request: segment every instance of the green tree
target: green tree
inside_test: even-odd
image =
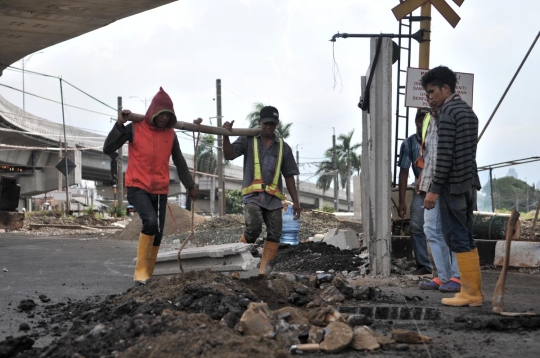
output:
[[[214,150],[214,141],[215,143],[214,135],[210,134],[205,134],[200,138],[199,143],[197,150],[197,167],[198,171],[211,174],[215,174],[217,169],[217,156]]]
[[[242,196],[240,191],[235,189],[236,190],[228,190],[226,193],[226,213],[229,214],[243,214],[243,211]]]
[[[338,137],[338,143],[336,143],[337,168],[339,175],[339,182],[342,188],[346,189],[348,206],[350,212],[350,178],[355,172],[359,174],[361,166],[360,159],[360,154],[356,152],[362,145],[359,143],[352,144],[352,138],[354,134],[354,129],[346,134],[340,134]],[[316,184],[318,188],[321,188],[325,192],[330,186],[333,180],[333,175],[328,175],[334,172],[333,165],[333,148],[330,148],[325,151],[325,159],[320,163],[316,174],[320,175]]]
[[[495,209],[505,209],[509,210],[514,207],[519,211],[528,211],[534,208],[540,196],[540,191],[536,189],[534,185],[532,186],[522,180],[517,179],[511,176],[505,176],[505,177],[493,179],[493,197],[495,204]],[[488,181],[487,183],[483,185],[482,191],[490,198],[491,193],[491,189]]]
[[[253,104],[253,110],[246,116],[246,120],[248,120],[249,124],[249,128],[255,128],[259,127],[260,110],[267,105],[261,102],[257,102]],[[281,119],[276,128],[276,132],[277,136],[286,139],[290,136],[290,130],[292,126],[292,123],[284,123]]]

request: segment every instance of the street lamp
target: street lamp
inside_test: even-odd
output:
[[[25,79],[24,81],[25,73],[25,66],[29,61],[33,55],[40,54],[44,52],[42,51],[38,52],[37,52],[30,55],[26,58],[22,58],[21,60],[22,68],[22,80],[23,104],[23,110],[25,110]]]

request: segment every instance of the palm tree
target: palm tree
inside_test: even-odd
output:
[[[259,127],[259,122],[258,124],[261,109],[267,105],[261,102],[255,102],[253,105],[253,110],[246,116],[246,120],[248,120],[249,124],[249,128],[255,128]],[[276,132],[277,136],[286,139],[290,136],[290,129],[293,123],[283,123],[281,120],[276,127]]]
[[[217,158],[215,153],[213,149],[214,145],[214,136],[210,134],[204,134],[200,139],[199,144],[197,150],[197,167],[199,171],[206,173],[215,174],[217,166]]]
[[[343,187],[343,180],[347,181],[346,182],[346,191],[348,207],[348,211],[350,211],[350,179],[352,168],[353,154],[361,145],[360,143],[352,144],[352,137],[354,134],[354,128],[346,135],[342,134],[337,137],[342,142],[336,146],[336,152],[339,159],[345,162],[345,174],[341,177]],[[358,161],[358,166],[360,164]]]
[[[339,175],[339,181],[341,187],[346,189],[347,195],[348,209],[350,212],[350,176],[355,172],[359,173],[360,169],[360,155],[355,152],[361,145],[360,143],[352,144],[352,137],[354,133],[354,129],[347,134],[342,134],[337,137],[340,143],[336,145],[337,168]],[[333,175],[330,175],[334,172],[333,159],[333,148],[330,148],[325,151],[325,158],[319,165],[319,167],[316,173],[320,175],[316,183],[317,187],[322,189],[324,193],[330,186],[333,180]]]

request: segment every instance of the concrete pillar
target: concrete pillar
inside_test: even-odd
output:
[[[392,107],[392,42],[390,38],[382,38],[381,50],[375,70],[370,90],[369,143],[368,151],[370,172],[369,177],[369,202],[372,222],[370,232],[369,243],[370,273],[374,275],[386,277],[390,276],[391,266],[391,199],[390,195],[391,183],[391,147],[392,135],[391,131]],[[373,59],[376,51],[378,38],[371,38],[371,58]]]

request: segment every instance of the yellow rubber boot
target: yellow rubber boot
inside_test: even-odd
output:
[[[138,245],[137,260],[134,276],[134,280],[140,283],[145,283],[150,278],[149,271],[149,265],[151,257],[154,238],[154,234],[152,236],[141,233],[140,236]]]
[[[273,260],[276,256],[279,248],[279,243],[271,242],[265,240],[264,244],[262,257],[260,267],[259,274],[264,275],[266,270],[266,267],[268,262]],[[268,271],[272,271],[270,266]]]
[[[450,306],[468,306],[475,307],[483,305],[483,295],[481,287],[481,274],[478,254],[477,250],[471,250],[473,251],[462,253],[456,253],[456,257],[461,278],[461,291],[452,298],[443,298],[441,302],[445,305]]]
[[[157,259],[158,252],[159,250],[159,246],[152,246],[152,250],[150,259],[149,264],[148,272],[150,277],[152,277]]]
[[[239,242],[246,243],[247,245],[247,242],[245,238],[245,236],[243,233],[242,235]]]

